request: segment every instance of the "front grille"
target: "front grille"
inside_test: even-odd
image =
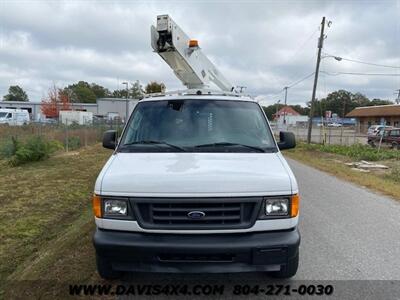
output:
[[[170,229],[227,229],[248,228],[253,224],[258,214],[259,206],[261,199],[250,198],[210,199],[202,199],[175,199],[159,201],[141,202],[135,202],[136,212],[137,218],[141,226],[145,228]]]

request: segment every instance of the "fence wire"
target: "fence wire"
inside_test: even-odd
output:
[[[111,129],[115,130],[119,133],[122,131],[124,124],[117,121],[110,121],[106,120],[89,124],[82,125],[75,122],[67,122],[45,123],[31,123],[27,125],[19,126],[0,125],[0,147],[13,139],[18,141],[23,142],[34,136],[39,136],[50,141],[58,141],[63,147],[65,151],[71,151],[101,142],[104,132]]]

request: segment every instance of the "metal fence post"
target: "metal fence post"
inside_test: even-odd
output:
[[[68,128],[68,119],[64,120],[66,121],[65,128],[65,147],[67,153],[69,149],[69,143]]]
[[[87,129],[88,125],[86,123],[84,126],[84,142],[86,148],[87,146]]]

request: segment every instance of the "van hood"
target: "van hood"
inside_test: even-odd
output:
[[[179,196],[234,196],[279,195],[292,193],[292,173],[280,153],[115,153],[104,167],[96,183],[96,191],[103,195],[136,196],[158,197]]]

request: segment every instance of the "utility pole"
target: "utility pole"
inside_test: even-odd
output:
[[[284,87],[285,93],[284,109],[284,110],[283,114],[284,112],[284,115],[283,124],[286,125],[286,115],[287,99],[287,93],[288,87],[286,87],[288,86]]]
[[[320,36],[318,42],[318,53],[314,81],[312,95],[310,111],[308,126],[307,143],[311,143],[312,125],[312,120],[314,113],[315,99],[318,80],[319,70],[321,58],[321,54],[323,46],[324,36],[325,21],[325,17],[322,18],[321,27],[321,31]]]
[[[123,82],[121,83],[126,85],[126,92],[127,90],[125,105],[126,113],[125,120],[125,124],[127,123],[129,116],[129,111],[128,113],[129,107],[128,99],[129,97],[129,83],[127,82]]]
[[[395,100],[396,102],[396,104],[400,104],[400,89],[394,91],[398,92],[397,95],[397,99]]]
[[[278,100],[276,104],[276,110],[275,119],[278,120],[278,112],[279,104],[281,100]]]

